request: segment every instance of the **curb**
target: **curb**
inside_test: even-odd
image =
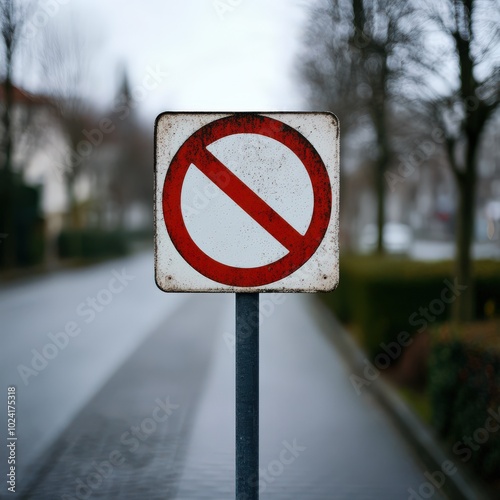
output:
[[[440,491],[452,500],[489,500],[493,498],[468,472],[463,470],[460,464],[442,449],[432,432],[415,414],[391,386],[379,376],[364,389],[372,394],[392,419],[401,435],[414,450],[417,456],[430,473],[440,470],[442,463],[447,460],[452,461],[458,471],[447,478]],[[310,301],[314,316],[319,323],[328,338],[340,353],[353,374],[363,377],[363,371],[367,357],[332,313],[317,299]]]

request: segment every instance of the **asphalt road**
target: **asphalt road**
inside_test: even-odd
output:
[[[184,499],[234,499],[234,297],[230,295],[172,295],[160,293],[154,285],[151,254],[144,254],[86,269],[67,271],[1,288],[2,348],[0,356],[1,389],[6,398],[8,386],[17,386],[18,442],[17,491],[24,491],[23,498],[46,499],[113,498]],[[349,370],[317,324],[311,304],[312,296],[298,295],[261,295],[261,393],[260,486],[262,499],[407,499],[427,481],[424,471],[387,416],[369,394],[357,395],[349,380]],[[2,411],[0,436],[5,443],[6,415]],[[0,463],[2,478],[7,468],[3,456]]]
[[[12,285],[1,285],[0,290],[1,345],[0,354],[0,395],[7,404],[7,386],[17,386],[18,484],[25,485],[34,471],[34,464],[102,385],[144,340],[159,323],[185,299],[177,295],[166,296],[158,291],[153,280],[151,254],[143,254],[89,268],[63,271],[51,275],[34,278]],[[0,435],[4,441],[7,423],[6,411],[0,412]],[[0,477],[5,477],[7,465],[5,460],[0,460]],[[96,300],[93,307],[87,303],[87,299]]]

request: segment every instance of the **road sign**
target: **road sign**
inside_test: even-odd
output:
[[[267,291],[328,291],[338,284],[338,217],[339,173],[338,120],[331,113],[163,113],[157,118],[155,134],[155,267],[157,284],[164,291],[262,292]]]

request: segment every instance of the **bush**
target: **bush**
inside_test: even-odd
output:
[[[65,230],[60,233],[58,239],[58,250],[60,258],[72,258],[97,259],[123,255],[127,253],[127,240],[125,234],[119,231],[107,232],[96,230]]]
[[[500,466],[500,431],[488,432],[485,428],[485,422],[490,417],[489,410],[498,414],[500,410],[500,356],[497,350],[489,346],[472,345],[468,342],[456,339],[447,342],[439,341],[434,343],[429,363],[429,392],[432,409],[432,423],[441,436],[449,442],[453,452],[459,456],[463,462],[471,462],[478,473],[485,479],[491,479],[497,477]],[[472,446],[465,441],[471,438]]]
[[[41,188],[26,185],[18,174],[13,174],[9,181],[5,171],[0,171],[0,269],[11,267],[30,266],[42,263],[45,251],[44,240],[44,220],[40,213]]]
[[[398,334],[403,331],[413,334],[425,324],[419,311],[421,307],[427,308],[433,300],[440,299],[442,291],[446,288],[445,278],[453,282],[453,262],[439,262],[427,263],[387,257],[365,257],[343,256],[340,263],[340,283],[338,289],[323,296],[342,322],[354,322],[359,328],[363,343],[369,354],[373,357],[380,352],[380,344],[395,341]],[[490,261],[475,262],[476,270],[476,309],[477,317],[484,316],[485,302],[498,299],[498,286],[500,282],[500,262]],[[444,322],[449,316],[451,306],[443,303],[444,310],[435,317],[435,321]]]

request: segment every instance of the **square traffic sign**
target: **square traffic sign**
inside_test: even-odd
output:
[[[158,287],[166,292],[307,292],[332,290],[338,285],[339,171],[339,121],[332,113],[294,113],[163,113],[156,119],[155,134],[155,274]]]

